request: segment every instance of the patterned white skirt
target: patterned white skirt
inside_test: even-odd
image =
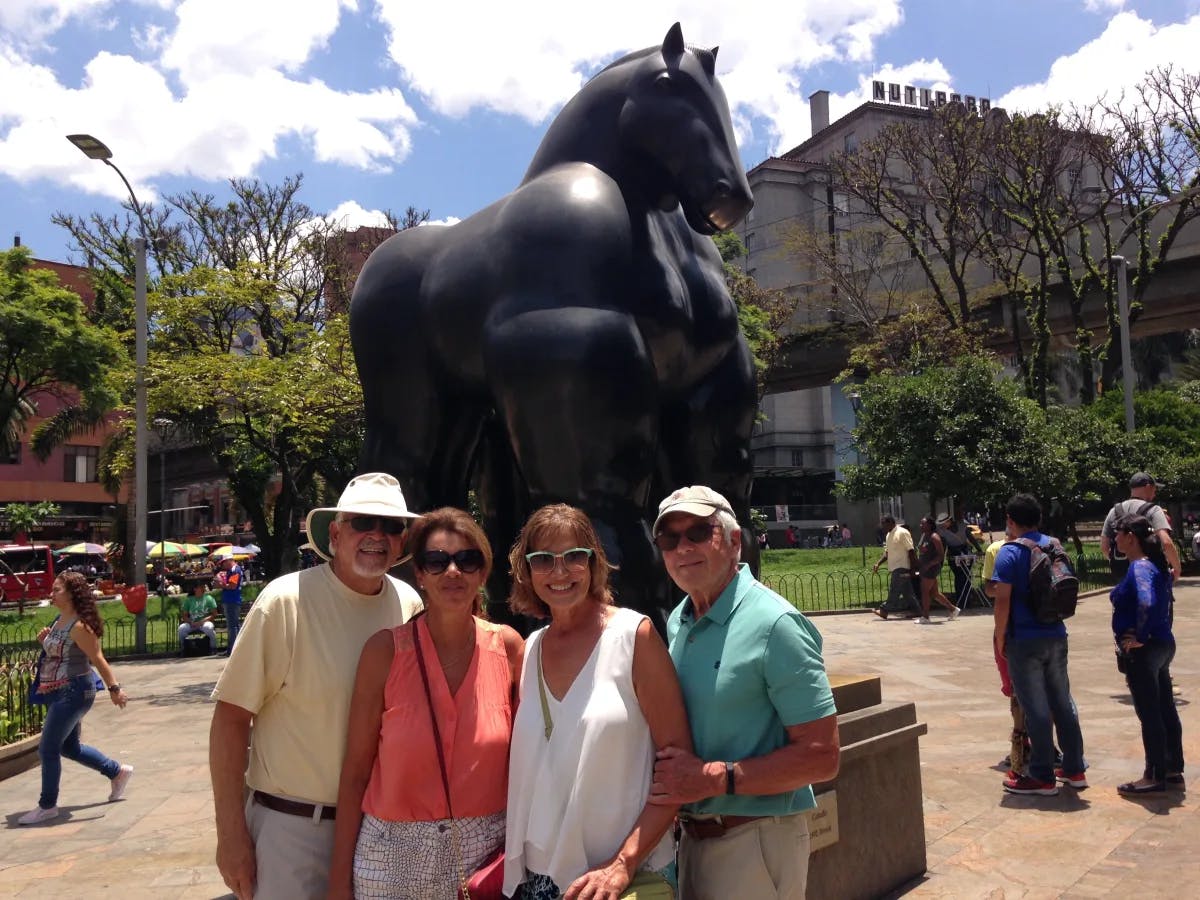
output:
[[[355,898],[378,900],[455,900],[458,888],[460,860],[456,858],[450,820],[430,821],[387,821],[364,813],[355,850],[353,873]],[[505,813],[486,816],[455,819],[453,828],[458,832],[458,851],[461,855],[461,871],[468,876],[498,847],[503,845],[505,833]]]

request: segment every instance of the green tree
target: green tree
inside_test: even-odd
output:
[[[345,309],[352,279],[353,257],[384,240],[392,231],[419,225],[429,213],[409,208],[401,217],[389,216],[389,227],[347,233],[340,224],[324,220],[300,199],[303,177],[296,174],[275,185],[254,179],[232,179],[227,201],[194,191],[166,197],[164,210],[141,210],[147,219],[156,263],[150,301],[152,332],[147,378],[149,417],[164,418],[213,457],[254,529],[268,576],[293,567],[302,514],[325,492],[336,493],[354,472],[363,432],[361,397],[349,345]],[[125,273],[131,221],[59,215],[54,220],[70,230],[76,245]],[[108,314],[120,319],[120,279],[109,279]],[[132,448],[127,440],[113,463],[118,472],[132,470]]]
[[[66,409],[75,410],[94,425],[116,403],[122,355],[118,336],[112,329],[89,322],[80,296],[59,284],[56,273],[34,266],[29,248],[19,247],[0,253],[0,453],[13,454],[31,418],[38,414],[38,398],[53,397]]]
[[[784,292],[762,288],[753,278],[734,263],[746,256],[746,250],[736,232],[717,233],[713,239],[723,260],[726,285],[737,307],[740,326],[752,353],[756,370],[759,399],[763,396],[770,371],[781,355],[784,345],[784,328],[795,312],[796,302]]]
[[[14,540],[23,534],[31,540],[35,532],[45,520],[59,514],[61,510],[58,504],[47,500],[32,504],[20,503],[7,503],[3,509],[3,516],[8,521],[11,534]],[[18,598],[18,613],[23,616],[26,598],[23,592]]]
[[[929,368],[917,375],[874,375],[857,387],[862,403],[853,437],[864,453],[863,463],[844,467],[845,480],[837,489],[854,500],[917,491],[930,497],[930,508],[938,498],[957,496],[970,503],[999,503],[1018,490],[1028,490],[1046,498],[1068,468],[1064,451],[1054,441],[1043,410],[1025,396],[1013,381],[1001,377],[994,362],[972,355],[948,365]]]

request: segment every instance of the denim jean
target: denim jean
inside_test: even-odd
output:
[[[1029,776],[1041,782],[1053,782],[1055,756],[1054,735],[1056,731],[1063,756],[1063,770],[1069,774],[1083,773],[1087,768],[1083,753],[1083,741],[1076,708],[1070,692],[1067,641],[1066,637],[1039,637],[1019,639],[1010,638],[1006,645],[1006,656],[1015,693],[1024,713],[1026,728],[1031,744]]]
[[[120,764],[92,747],[80,743],[82,718],[92,707],[96,694],[93,676],[90,672],[74,678],[65,686],[49,695],[47,710],[39,745],[42,785],[39,807],[46,809],[57,806],[63,757],[75,761],[112,779],[120,772]]]
[[[226,620],[227,630],[227,650],[231,652],[240,629],[240,621],[241,603],[240,601],[232,603],[223,603],[224,612]]]
[[[1145,756],[1145,777],[1160,781],[1168,774],[1182,774],[1184,766],[1181,723],[1175,705],[1169,668],[1176,649],[1174,641],[1150,640],[1142,647],[1129,651],[1126,667],[1126,678],[1140,723]]]

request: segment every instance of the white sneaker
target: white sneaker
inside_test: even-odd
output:
[[[933,624],[930,618],[925,616],[923,616],[916,619],[916,624],[921,625],[929,625]]]
[[[122,765],[119,772],[111,781],[111,790],[108,800],[111,802],[122,799],[128,784],[134,772],[133,767],[128,765]]]
[[[59,810],[57,806],[46,809],[44,809],[39,806],[18,818],[18,824],[24,826],[29,825],[33,825],[58,818],[60,814]]]
[[[961,614],[961,609],[957,607],[954,607],[949,614],[949,621],[953,621]]]

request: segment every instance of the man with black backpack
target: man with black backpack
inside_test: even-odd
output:
[[[1178,549],[1172,540],[1170,522],[1163,508],[1155,503],[1157,489],[1163,485],[1145,472],[1137,472],[1130,479],[1130,498],[1115,504],[1108,514],[1102,527],[1101,542],[1102,552],[1110,561],[1114,575],[1119,578],[1123,577],[1128,568],[1128,562],[1116,549],[1116,526],[1121,519],[1133,515],[1143,516],[1147,518],[1158,537],[1174,579],[1180,575],[1180,558]]]
[[[1078,584],[1059,541],[1038,532],[1042,508],[1031,494],[1016,494],[1008,501],[1006,529],[1011,539],[999,549],[992,575],[994,608],[994,638],[996,653],[1006,659],[1014,690],[1023,712],[1031,747],[1028,775],[1013,773],[1003,781],[1004,790],[1018,794],[1057,795],[1059,780],[1079,790],[1087,787],[1082,735],[1069,685],[1067,631],[1063,620],[1074,613]],[[1061,769],[1055,767],[1054,732],[1064,755]]]

